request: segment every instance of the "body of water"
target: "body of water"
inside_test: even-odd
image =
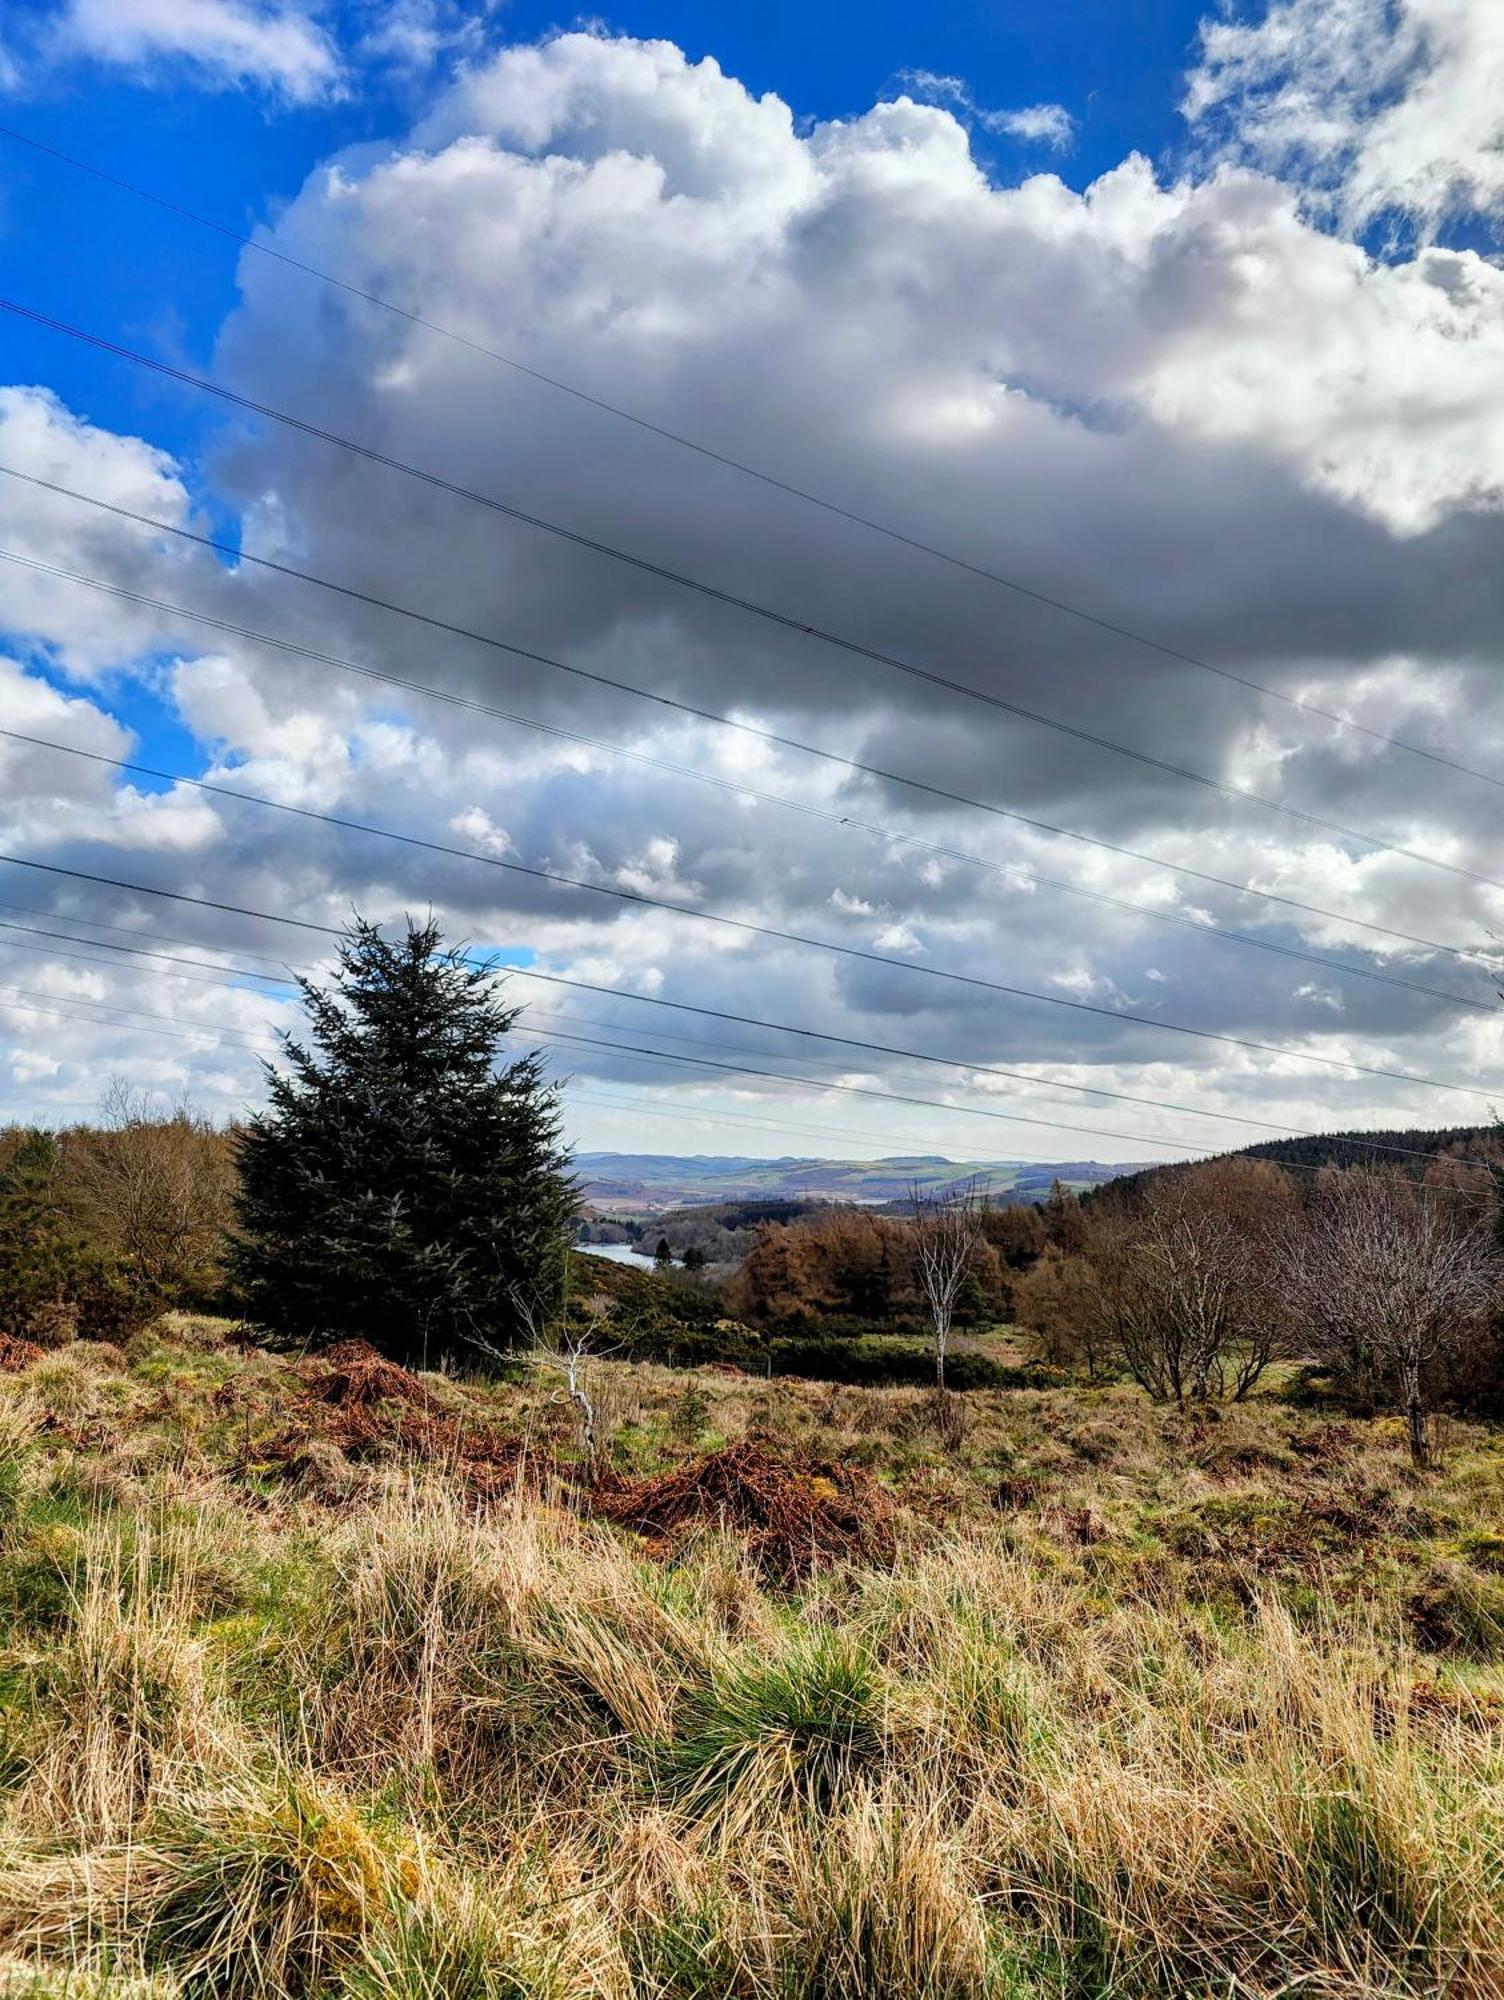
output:
[[[651,1270],[655,1268],[654,1259],[630,1244],[582,1244],[575,1246],[584,1254],[601,1257],[640,1269]]]

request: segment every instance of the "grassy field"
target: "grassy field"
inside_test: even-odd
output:
[[[648,1995],[675,2000],[1029,2000],[1046,1995],[1499,1995],[1504,1977],[1504,1434],[1457,1426],[1434,1474],[1412,1474],[1396,1426],[1268,1400],[1200,1417],[1154,1408],[1130,1390],[975,1393],[945,1439],[924,1394],[598,1363],[599,1460],[580,1464],[576,1416],[546,1368],[491,1388],[395,1375],[357,1355],[302,1362],[233,1346],[223,1323],[177,1318],[120,1350],[74,1344],[0,1377],[0,1994],[459,2000]]]

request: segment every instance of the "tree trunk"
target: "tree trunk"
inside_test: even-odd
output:
[[[1413,1465],[1423,1469],[1429,1465],[1430,1459],[1427,1413],[1418,1393],[1412,1391],[1407,1401],[1406,1416],[1410,1453]]]

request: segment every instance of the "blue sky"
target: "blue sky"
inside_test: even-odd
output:
[[[230,768],[265,796],[465,847],[451,863],[0,744],[0,842],[8,851],[325,922],[434,906],[456,933],[620,996],[546,997],[636,1039],[718,1036],[770,1067],[814,1069],[809,1043],[755,1021],[818,1025],[884,1049],[821,1059],[848,1084],[928,1099],[916,1109],[809,1088],[644,1074],[641,1061],[578,1052],[574,1135],[591,1147],[789,1151],[781,1127],[831,1131],[831,1150],[1133,1157],[1330,1123],[1417,1122],[1486,1105],[1500,1056],[1487,966],[1461,954],[1504,928],[1487,788],[1504,768],[1499,464],[1504,463],[1504,109],[1487,83],[1504,54],[1495,1],[1243,0],[1231,9],[1117,0],[914,8],[630,6],[580,25],[528,4],[475,10],[444,0],[320,9],[316,0],[58,0],[0,23],[0,123],[293,251],[746,462],[1162,643],[1156,655],[806,508],[241,253],[226,240],[0,136],[0,292],[371,442],[1046,716],[1034,726],[905,685],[349,461],[42,330],[0,315],[0,456],[351,583],[891,775],[763,744],[168,546],[0,481],[0,545],[509,710],[517,724],[486,723],[149,612],[125,613],[0,569],[0,724],[200,777]],[[39,957],[27,965],[59,1005],[146,1003],[207,1038],[188,1054],[61,1013],[42,1027],[0,1007],[0,1114],[60,1118],[87,1106],[114,1069],[230,1116],[255,1090],[254,1068],[212,1037],[263,1035],[289,1018],[253,990]],[[29,881],[58,922],[174,930],[233,982],[234,953],[287,946],[245,921]],[[474,869],[499,857],[867,951],[861,969]],[[951,968],[1042,996],[1017,1005],[924,978]],[[1447,1078],[1476,1097],[1438,1100],[1373,1070]],[[989,1083],[973,1065],[1018,1069],[1034,1087]],[[1045,1122],[984,1127],[977,1106]],[[1284,695],[1363,724],[1327,726]],[[1172,765],[1227,788],[1188,793]]]
[[[778,93],[807,121],[857,116],[875,102],[908,90],[954,103],[929,77],[963,84],[977,110],[1059,104],[1074,122],[1069,142],[1060,146],[989,131],[963,106],[979,155],[1002,180],[1050,170],[1080,189],[1135,150],[1174,166],[1186,138],[1176,107],[1202,10],[1190,0],[1086,0],[1047,9],[1010,0],[922,12],[897,4],[864,8],[856,36],[849,6],[788,5],[722,10],[686,4],[640,6],[580,18],[615,33],[673,40],[692,58],[711,56],[755,92]],[[239,230],[272,219],[318,163],[348,147],[387,141],[408,122],[428,80],[375,62],[360,66],[357,83],[330,102],[293,106],[251,89],[205,90],[201,79],[168,66],[133,75],[94,61],[61,65],[3,107],[0,123]],[[212,373],[215,338],[237,300],[237,245],[0,135],[4,227],[0,237],[0,292],[103,335]],[[40,327],[0,319],[0,376],[47,385],[76,412],[110,430],[140,433],[191,467],[212,445],[223,414],[211,403]],[[131,679],[117,688],[112,710],[137,733],[143,760],[179,767],[193,739],[148,683]],[[491,18],[490,40],[530,41],[572,24],[544,6],[510,5]],[[197,484],[199,499],[233,540],[235,520],[217,513],[212,479]],[[335,41],[358,40],[360,13],[329,18]],[[32,652],[38,672],[51,672],[45,654]]]
[[[1202,9],[1192,0],[1078,0],[1051,7],[1010,0],[924,10],[905,5],[778,4],[724,9],[680,2],[582,16],[625,35],[672,39],[692,57],[710,55],[755,92],[777,92],[805,119],[847,118],[904,89],[909,71],[960,79],[981,108],[1057,103],[1077,122],[1074,139],[1062,150],[978,131],[979,146],[1003,178],[1047,168],[1080,188],[1135,150],[1172,163],[1186,138],[1176,107]],[[0,122],[240,229],[276,213],[318,162],[348,146],[389,139],[408,122],[421,84],[374,64],[361,69],[358,88],[333,103],[288,106],[251,89],[206,90],[190,76],[122,74],[96,61],[64,65],[0,105]],[[206,232],[0,138],[0,185],[3,189],[0,277],[6,293],[132,342],[205,360],[235,298],[237,250]],[[141,431],[175,452],[193,450],[203,437],[203,410],[188,397],[24,324],[0,327],[6,379],[42,381],[102,425]],[[492,37],[527,41],[572,23],[552,8],[521,4],[495,14]]]

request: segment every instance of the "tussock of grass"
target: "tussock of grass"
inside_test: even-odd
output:
[[[675,1732],[665,1742],[659,1765],[667,1785],[694,1809],[733,1809],[744,1822],[755,1824],[793,1806],[824,1815],[860,1778],[880,1765],[886,1744],[885,1693],[869,1655],[860,1644],[825,1630],[803,1635],[770,1658],[742,1656],[718,1669],[709,1686],[682,1702]]]
[[[1073,2000],[1290,1993],[1485,1996],[1504,1990],[1504,1679],[1494,1627],[1504,1452],[1484,1431],[1461,1433],[1447,1469],[1418,1483],[1382,1430],[1262,1402],[1205,1434],[1120,1392],[976,1396],[961,1445],[942,1449],[918,1395],[786,1384],[770,1413],[765,1385],[701,1374],[687,1421],[684,1376],[623,1366],[611,1378],[635,1462],[655,1472],[776,1418],[793,1445],[834,1463],[859,1450],[896,1502],[897,1558],[771,1578],[731,1526],[652,1544],[537,1491],[478,1496],[459,1468],[393,1444],[336,1495],[261,1467],[255,1426],[284,1427],[277,1361],[221,1347],[196,1321],[134,1351],[62,1349],[0,1386],[0,2000],[585,2000]],[[553,1418],[544,1390],[471,1390],[500,1431],[535,1440]]]

